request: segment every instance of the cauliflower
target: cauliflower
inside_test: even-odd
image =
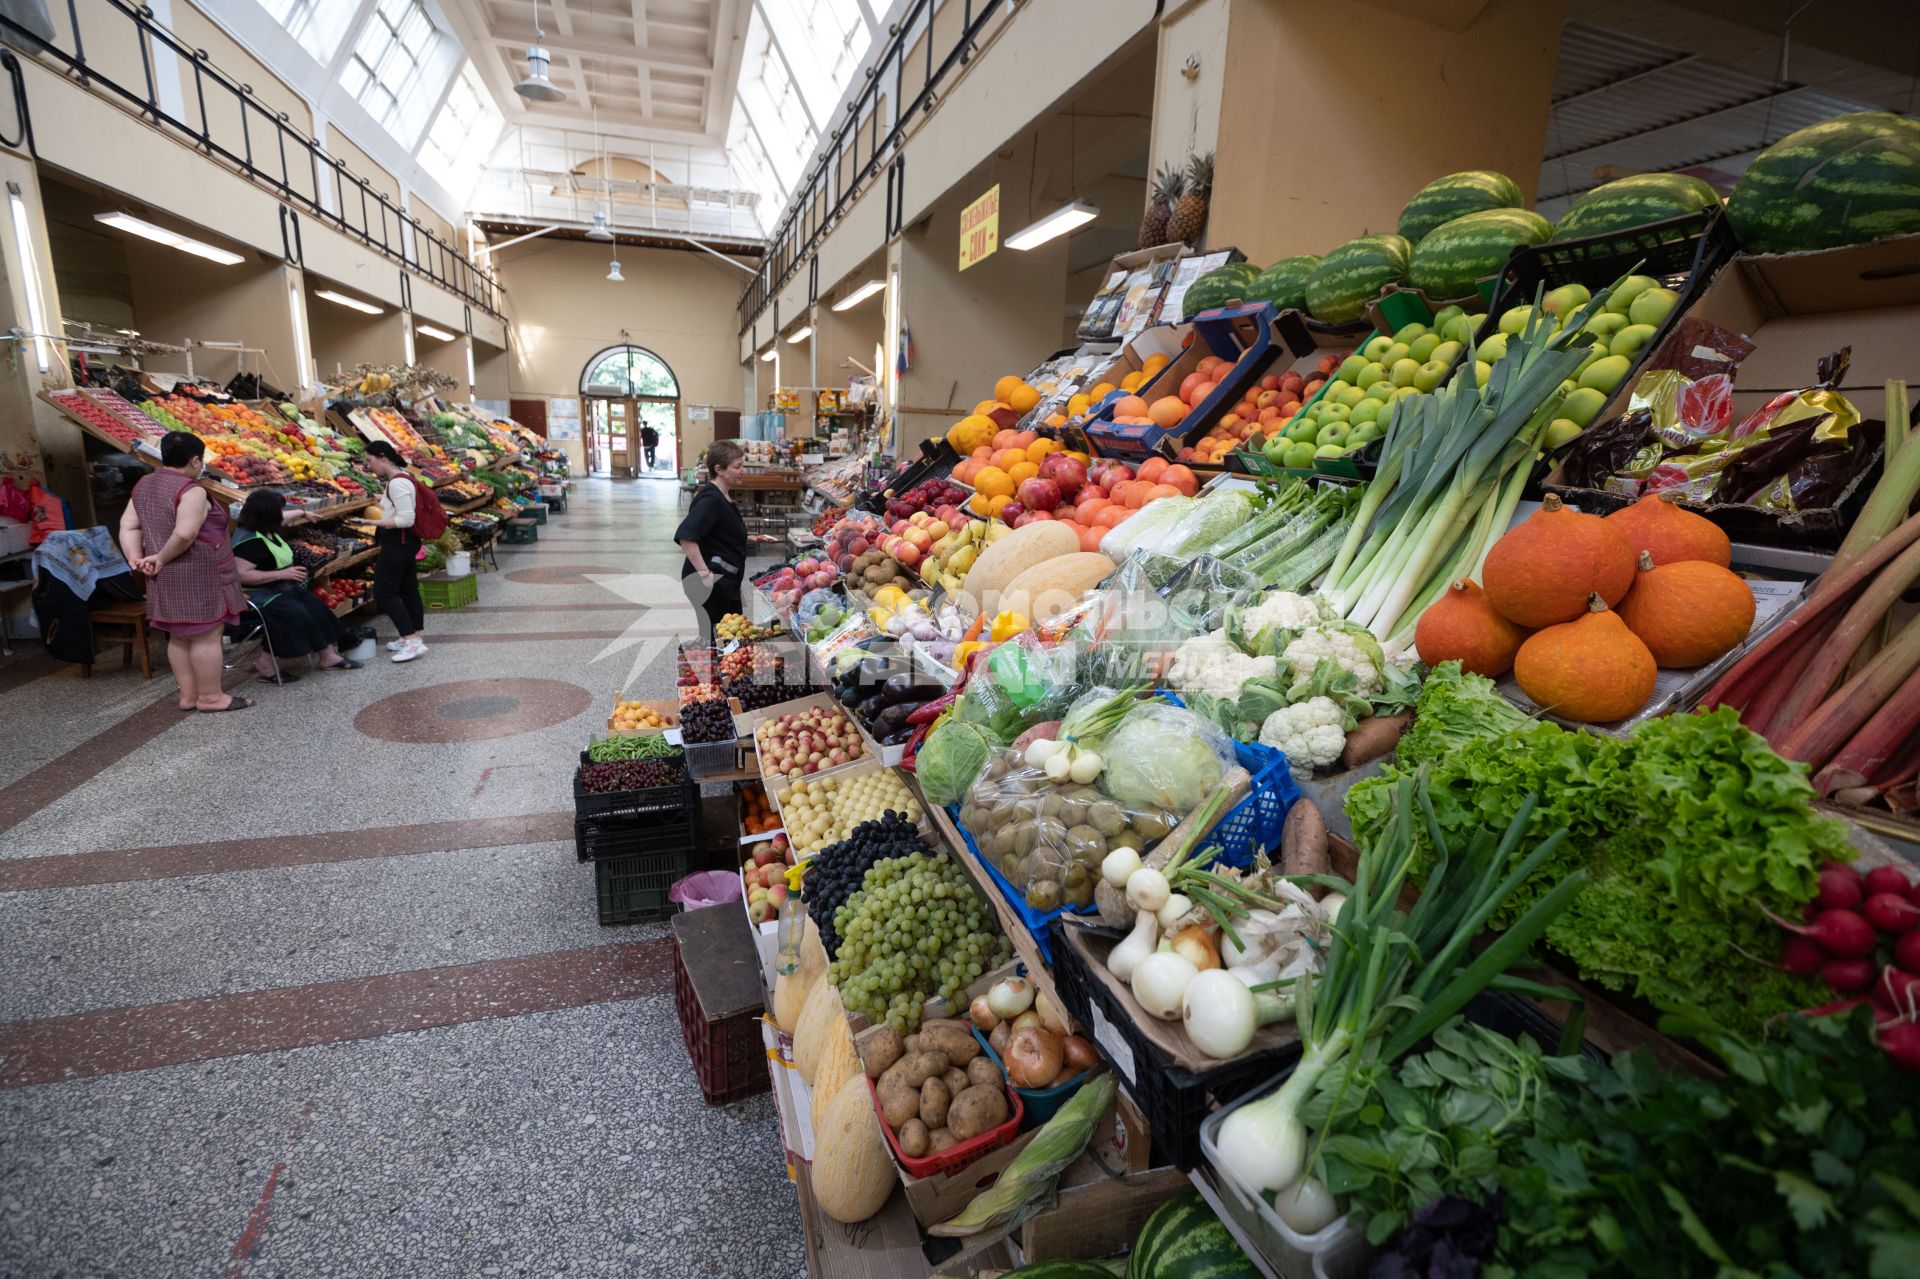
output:
[[[1352,630],[1327,627],[1306,630],[1289,643],[1282,654],[1281,660],[1288,664],[1296,680],[1309,677],[1320,660],[1330,659],[1343,669],[1352,673],[1359,681],[1358,693],[1367,694],[1383,689],[1382,656],[1378,642],[1369,637],[1363,638]]]
[[[1241,622],[1247,634],[1253,635],[1272,626],[1293,630],[1310,626],[1322,619],[1318,598],[1304,596],[1289,592],[1277,591],[1262,596],[1259,602],[1245,609],[1241,615]]]
[[[1230,700],[1238,697],[1242,685],[1251,679],[1278,676],[1278,665],[1274,656],[1251,657],[1242,652],[1226,638],[1224,631],[1218,630],[1187,640],[1177,648],[1166,681],[1180,692],[1198,692]]]
[[[1264,721],[1259,734],[1260,743],[1280,750],[1285,754],[1291,767],[1302,773],[1332,763],[1339,758],[1344,748],[1348,715],[1331,697],[1316,697],[1275,711]]]

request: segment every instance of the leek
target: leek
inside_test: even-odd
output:
[[[1538,798],[1528,797],[1498,842],[1483,829],[1457,851],[1448,848],[1428,798],[1426,769],[1394,784],[1390,821],[1379,837],[1361,852],[1354,883],[1337,885],[1348,894],[1333,927],[1323,972],[1298,978],[1295,1010],[1303,1047],[1300,1060],[1280,1089],[1231,1113],[1219,1128],[1218,1167],[1252,1194],[1285,1191],[1309,1169],[1308,1134],[1300,1114],[1323,1073],[1352,1052],[1388,1064],[1418,1044],[1517,961],[1588,880],[1584,869],[1568,875],[1491,944],[1473,956],[1468,949],[1502,902],[1533,875],[1567,835],[1557,830],[1517,861],[1513,860]],[[1403,912],[1397,904],[1413,863],[1416,822],[1422,822],[1435,856],[1417,904]]]

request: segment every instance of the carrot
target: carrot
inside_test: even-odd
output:
[[[987,619],[984,611],[977,615],[961,637],[961,643],[976,641],[983,628]]]

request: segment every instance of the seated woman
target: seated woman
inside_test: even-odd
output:
[[[322,670],[358,670],[362,664],[343,657],[336,648],[345,631],[332,611],[305,586],[307,570],[294,564],[293,550],[281,535],[282,531],[310,521],[305,512],[286,515],[284,495],[263,488],[248,494],[236,521],[242,531],[232,550],[241,583],[265,620],[266,644],[255,661],[263,682],[282,685],[294,682],[300,677],[279,668],[276,660],[315,654]]]

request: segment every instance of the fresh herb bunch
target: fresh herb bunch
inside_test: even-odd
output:
[[[682,749],[666,741],[662,733],[632,736],[614,736],[592,743],[586,752],[593,763],[645,759],[679,760],[683,754]]]
[[[685,781],[686,775],[680,763],[654,759],[591,763],[580,768],[578,778],[583,791],[594,794],[606,794],[677,785]]]

